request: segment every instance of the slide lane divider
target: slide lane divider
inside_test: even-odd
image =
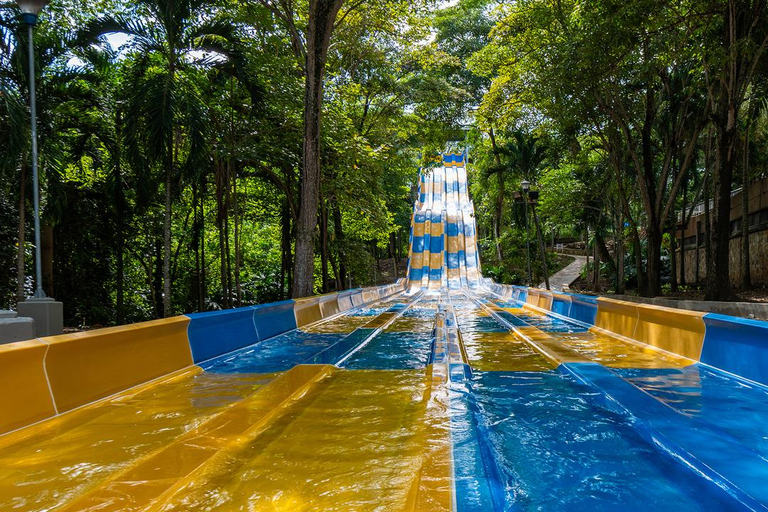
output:
[[[404,510],[411,511],[457,511],[454,476],[454,465],[450,426],[450,392],[447,386],[447,372],[442,364],[434,364],[430,362],[425,368],[427,384],[423,400],[424,404],[423,420],[425,424],[421,436],[423,451],[419,467],[414,476]],[[437,349],[437,332],[443,333],[444,324],[439,313],[435,315],[434,323],[432,351]],[[432,354],[430,361],[436,359]]]

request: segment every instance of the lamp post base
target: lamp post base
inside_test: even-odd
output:
[[[38,337],[61,334],[63,331],[63,303],[55,300],[49,297],[43,298],[32,298],[18,303],[17,308],[19,316],[30,317],[34,319],[35,327],[35,336]]]

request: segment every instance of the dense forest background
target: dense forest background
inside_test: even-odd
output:
[[[505,282],[524,283],[526,234],[523,205],[514,195],[525,178],[541,193],[536,208],[544,242],[579,238],[596,257],[595,289],[603,276],[613,291],[655,295],[683,285],[674,270],[674,233],[701,201],[707,205],[707,298],[728,300],[735,293],[728,279],[731,188],[766,174],[768,163],[768,21],[765,2],[754,0],[661,2],[648,0],[583,2],[462,0],[454,2],[337,0],[278,1],[192,0],[52,0],[35,31],[43,220],[43,267],[46,292],[64,302],[67,326],[110,325],[193,311],[233,307],[306,295],[304,259],[309,263],[309,294],[371,284],[382,279],[380,261],[391,260],[389,279],[407,256],[410,218],[418,166],[442,149],[468,149],[484,274]],[[10,307],[32,293],[33,259],[26,29],[12,3],[0,10],[0,307]],[[748,258],[739,287],[750,287]],[[533,245],[536,274],[542,266]]]

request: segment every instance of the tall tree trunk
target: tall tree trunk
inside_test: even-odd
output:
[[[640,187],[648,219],[646,256],[647,260],[646,272],[647,278],[643,296],[654,297],[660,294],[661,245],[662,241],[661,232],[664,220],[660,216],[656,208],[657,196],[663,194],[663,190],[656,189],[652,134],[655,120],[656,104],[655,91],[649,80],[646,89],[646,114],[641,133],[642,149],[643,175],[639,177],[646,185]],[[643,54],[647,55],[649,51],[645,46]]]
[[[233,184],[234,230],[235,258],[235,272],[234,270],[235,279],[236,299],[238,308],[242,306],[242,294],[240,272],[241,261],[240,240],[240,221],[238,195],[237,184],[237,171],[236,168],[232,176]]]
[[[122,183],[122,146],[123,142],[122,133],[122,113],[119,107],[116,113],[115,122],[116,136],[114,162],[115,160],[114,173],[114,181],[113,200],[115,209],[116,241],[116,322],[119,326],[125,323],[124,288],[124,263],[126,212],[125,211],[125,200]]]
[[[16,296],[17,302],[21,302],[25,300],[26,296],[25,291],[25,230],[26,202],[26,176],[27,166],[26,162],[22,162],[20,169],[20,183],[18,237],[17,256],[17,289]]]
[[[585,231],[584,238],[585,244],[586,266],[585,265],[586,273],[585,280],[588,284],[590,276],[590,262],[589,239],[589,228],[588,224],[585,224]]]
[[[677,214],[674,208],[672,208],[670,214],[672,218],[671,223],[671,228],[669,231],[669,242],[671,273],[670,290],[676,293],[678,290],[677,264],[676,241],[676,235],[677,231],[676,227],[677,221]],[[677,175],[677,172],[685,172],[682,168],[678,169],[676,162],[677,158],[673,156],[673,168],[676,172],[672,179],[674,180]],[[670,194],[670,200],[674,206],[676,202],[676,198]],[[662,225],[662,234],[664,229]],[[666,218],[664,222],[666,223]]]
[[[600,261],[599,254],[597,239],[597,233],[599,227],[595,226],[595,239],[593,245],[593,265],[594,269],[593,274],[593,282],[592,287],[594,292],[598,292],[599,290]]]
[[[495,214],[492,220],[493,228],[493,232],[497,259],[500,264],[502,261],[502,252],[500,242],[500,234],[503,215],[503,210],[505,190],[505,185],[499,149],[498,149],[493,128],[489,128],[489,136],[491,141],[495,164],[499,170],[497,175],[499,187],[499,192],[495,207]]]
[[[606,244],[605,238],[600,230],[596,230],[595,238],[595,242],[597,246],[598,253],[600,261],[608,264],[612,271],[616,270],[615,264],[611,256]]]
[[[224,237],[225,247],[224,251],[225,255],[226,265],[227,301],[226,299],[227,308],[233,308],[232,292],[233,288],[232,281],[232,270],[231,257],[230,238],[229,215],[230,208],[231,160],[228,160],[225,167],[226,171],[225,179],[224,183],[225,187],[224,218]]]
[[[624,223],[623,215],[619,214],[617,245],[615,249],[617,264],[617,285],[616,294],[624,294],[626,290],[625,263],[625,257]]]
[[[390,239],[391,255],[393,260],[394,272],[394,277],[396,281],[399,277],[399,268],[398,270],[399,262],[397,240],[395,232],[391,232],[390,235]]]
[[[54,271],[53,267],[54,249],[54,233],[53,226],[45,221],[42,226],[41,249],[42,277],[42,286],[47,296],[52,298],[55,294],[54,285]]]
[[[676,228],[670,232],[670,252],[671,274],[671,291],[676,293],[678,290],[678,281],[677,258]]]
[[[171,224],[172,220],[171,216],[172,212],[171,208],[172,194],[172,159],[166,172],[165,189],[164,222],[164,234],[163,241],[164,245],[163,260],[163,316],[166,317],[172,316],[171,287],[171,278],[170,274],[171,258]]]
[[[224,172],[222,163],[219,160],[216,164],[216,187],[217,209],[217,225],[219,237],[219,256],[220,284],[222,292],[222,302],[221,306],[224,310],[229,308],[228,303],[229,293],[227,275],[226,252],[226,233],[224,224],[226,213],[224,194]]]
[[[709,278],[711,270],[713,257],[712,252],[712,224],[710,212],[710,200],[712,196],[710,173],[705,174],[704,195],[704,251],[705,279],[706,287],[709,288]]]
[[[297,226],[293,288],[293,297],[305,297],[313,294],[314,276],[314,235],[317,219],[321,174],[320,153],[321,118],[323,99],[323,86],[328,49],[336,18],[344,0],[310,0],[306,44],[306,79],[304,103],[304,133],[300,204]]]
[[[199,184],[195,181],[192,185],[194,216],[192,239],[192,248],[195,253],[195,294],[198,312],[202,311],[203,307],[201,293],[201,268],[200,245],[201,234],[200,223]]]
[[[647,231],[647,266],[646,271],[648,279],[646,285],[645,296],[654,297],[661,294],[661,284],[660,279],[661,275],[661,256],[662,232],[657,222],[650,222]]]
[[[718,148],[716,152],[716,172],[713,180],[714,214],[714,220],[711,233],[712,257],[707,262],[707,278],[705,296],[706,300],[730,300],[733,295],[729,273],[730,269],[729,261],[730,249],[730,222],[731,188],[736,155],[735,147],[737,136],[736,112],[729,112],[727,124],[722,128],[718,138]]]
[[[685,249],[685,233],[687,225],[687,218],[686,214],[687,208],[687,198],[688,178],[686,177],[683,187],[682,210],[682,214],[680,228],[680,259],[679,282],[681,286],[686,286]]]
[[[749,213],[749,193],[750,183],[749,160],[749,144],[750,128],[748,125],[744,137],[742,160],[742,217],[741,230],[742,234],[741,269],[741,286],[744,291],[752,287],[750,266]]]
[[[343,230],[341,212],[335,197],[332,202],[332,211],[336,244],[338,249],[339,271],[338,277],[341,283],[339,290],[348,289],[347,265],[346,260],[344,234]]]
[[[339,273],[338,262],[332,250],[329,250],[329,259],[334,278],[333,279],[334,285],[337,292],[343,290],[341,282],[339,278]]]
[[[646,280],[642,254],[642,247],[638,232],[635,228],[632,232],[632,242],[634,249],[636,272],[638,288],[638,295],[642,296],[646,296],[646,290],[647,284]]]
[[[328,239],[328,222],[327,209],[324,201],[321,197],[320,204],[320,238],[322,281],[322,293],[328,293],[330,290],[329,260]]]
[[[124,290],[124,252],[125,236],[122,219],[117,219],[116,248],[116,320],[117,324],[121,325],[125,323]]]
[[[224,254],[226,255],[227,267],[227,307],[232,308],[232,251],[229,245],[229,207],[231,199],[230,196],[230,191],[232,164],[232,160],[227,160],[226,171],[226,175],[224,179]]]
[[[154,250],[154,267],[152,276],[153,304],[155,308],[155,314],[156,318],[160,318],[164,317],[163,306],[164,301],[163,296],[163,276],[164,260],[162,243],[158,237],[154,237],[154,241],[155,245]]]
[[[200,279],[198,295],[198,303],[200,311],[205,310],[205,299],[207,290],[206,277],[207,269],[205,250],[205,211],[204,206],[206,194],[206,182],[204,177],[201,182],[200,191],[200,222],[199,226],[200,232],[200,260],[201,264],[200,273]]]
[[[287,297],[286,281],[290,281],[290,277],[286,280],[288,276],[292,265],[291,256],[291,217],[290,210],[289,199],[286,195],[281,210],[281,260],[280,283],[280,298],[283,299]]]

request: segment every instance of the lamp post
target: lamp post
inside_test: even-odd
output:
[[[550,290],[550,287],[548,273],[546,258],[546,250],[539,221],[538,215],[536,211],[536,207],[540,191],[530,190],[528,195],[529,197],[530,204],[534,219],[540,252],[544,280],[544,284],[547,290]]]
[[[48,0],[18,0],[17,4],[22,14],[22,21],[28,28],[29,78],[29,89],[31,124],[31,156],[33,179],[34,220],[36,283],[34,298],[18,303],[17,308],[19,316],[33,317],[34,322],[35,335],[39,337],[60,334],[63,330],[63,307],[62,303],[46,296],[42,286],[41,238],[40,217],[38,151],[36,97],[35,85],[34,28],[37,24],[39,12],[48,4]]]
[[[22,20],[28,27],[29,80],[29,94],[31,118],[31,154],[33,182],[35,253],[36,281],[35,298],[45,298],[46,295],[42,287],[41,238],[40,220],[39,189],[38,153],[36,100],[35,81],[35,66],[33,32],[38,20],[38,14],[49,0],[19,0],[17,3],[22,13]]]
[[[521,187],[523,194],[524,211],[526,230],[526,250],[527,272],[527,286],[532,286],[532,277],[530,253],[530,230],[528,218],[528,192],[530,188],[530,182],[524,179],[521,183]]]

